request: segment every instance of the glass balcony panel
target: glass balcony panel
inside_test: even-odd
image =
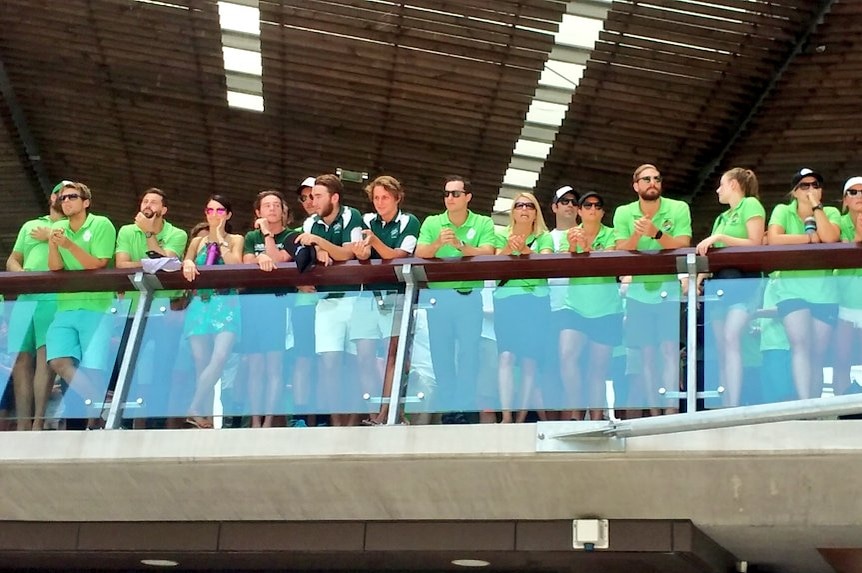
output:
[[[0,388],[2,395],[0,406],[0,426],[12,430],[19,423],[38,429],[97,429],[102,427],[113,392],[119,366],[117,357],[127,332],[130,301],[117,299],[113,293],[65,293],[60,295],[52,294],[28,294],[2,303],[2,320],[0,324]]]
[[[389,344],[404,295],[388,288],[377,290],[306,293],[238,293],[234,291],[197,291],[186,293],[156,293],[144,330],[124,415],[139,420],[135,425],[151,427],[193,425],[218,427],[294,423],[354,423],[377,416],[383,406],[384,375],[394,362],[394,346]],[[323,414],[334,415],[328,422]]]
[[[814,398],[862,391],[862,345],[858,339],[862,307],[862,271],[851,269],[834,271],[781,271],[768,278],[716,278],[706,281],[704,287],[703,371],[704,387],[707,391],[706,407],[713,408],[780,402],[805,398]]]
[[[682,373],[680,368],[682,311],[681,284],[675,277],[637,277],[633,283],[621,285],[616,278],[551,279],[549,284],[544,281],[516,279],[498,287],[494,281],[486,282],[483,288],[429,288],[421,291],[415,314],[415,325],[405,410],[424,420],[429,413],[453,414],[454,421],[501,420],[527,421],[537,419],[582,418],[587,409],[596,420],[611,415],[611,410],[644,409],[667,410],[679,407]]]

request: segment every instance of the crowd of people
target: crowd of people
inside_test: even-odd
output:
[[[302,287],[291,289],[195,288],[201,266],[246,263],[268,273],[291,261],[301,268],[351,260],[575,253],[609,250],[648,251],[692,246],[691,212],[687,203],[662,196],[662,175],[654,165],[644,163],[631,175],[635,201],[618,206],[610,218],[602,194],[563,186],[551,196],[554,229],[546,225],[537,196],[524,191],[514,197],[508,226],[496,228],[490,217],[471,211],[472,187],[465,177],[446,176],[442,189],[443,212],[421,221],[401,208],[406,193],[401,183],[391,176],[376,177],[365,189],[373,210],[365,214],[342,203],[345,188],[335,174],[307,178],[296,188],[302,224],[293,228],[294,211],[281,191],[267,190],[255,196],[253,228],[243,235],[234,233],[230,199],[213,194],[203,207],[205,220],[188,233],[168,222],[169,197],[159,188],[146,189],[134,221],[117,229],[109,219],[91,212],[92,194],[84,183],[63,180],[52,190],[49,214],[23,224],[7,264],[7,271],[76,271],[111,267],[169,269],[173,261],[190,284],[186,291],[159,291],[149,313],[129,397],[137,397],[137,427],[146,427],[146,417],[167,418],[167,427],[211,428],[230,413],[231,399],[251,427],[317,423],[318,417],[333,425],[387,424],[395,370],[397,285],[364,288]],[[680,387],[680,300],[688,284],[676,275],[650,275],[430,283],[420,293],[409,376],[425,400],[410,423],[461,420],[491,422],[523,422],[532,414],[544,419],[601,419],[608,415],[608,381],[612,379],[616,405],[634,404],[654,415],[676,411],[676,402],[659,393]],[[712,386],[723,389],[722,406],[749,404],[745,341],[757,331],[763,366],[758,382],[770,400],[817,397],[822,391],[824,366],[831,362],[836,393],[851,391],[850,371],[862,350],[862,276],[858,270],[779,271],[768,276],[728,270],[698,279],[717,375]],[[6,303],[3,321],[6,356],[0,380],[9,380],[1,407],[19,430],[44,429],[52,396],[66,396],[65,418],[79,416],[92,428],[100,427],[99,410],[110,390],[126,319],[139,302],[134,293],[26,294]],[[862,242],[862,177],[852,177],[844,184],[840,209],[824,204],[823,176],[808,168],[793,174],[788,202],[777,205],[767,221],[754,172],[737,167],[722,174],[716,193],[726,210],[717,218],[711,234],[695,245],[699,255],[724,246]],[[485,339],[494,341],[494,358],[482,359]],[[214,393],[221,392],[222,412],[214,411]]]

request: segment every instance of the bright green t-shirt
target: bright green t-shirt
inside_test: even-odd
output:
[[[23,257],[23,268],[27,271],[48,271],[48,242],[37,240],[30,236],[31,232],[40,227],[52,228],[53,223],[49,216],[43,216],[26,222],[20,229],[12,251],[21,253]]]
[[[519,279],[510,279],[502,286],[495,289],[494,298],[501,299],[524,294],[530,294],[536,296],[549,296],[548,279]],[[554,246],[552,236],[547,231],[538,235],[532,234],[528,235],[525,242],[529,252],[534,253],[539,253],[544,250],[553,251]],[[508,227],[495,231],[496,249],[503,249],[507,243],[512,229]]]
[[[72,231],[69,225],[69,220],[65,219],[57,221],[52,225],[52,229],[62,229],[71,241],[93,257],[110,259],[106,268],[112,268],[116,241],[116,230],[111,221],[106,217],[88,213],[83,225],[76,231]],[[90,310],[98,312],[104,312],[109,308],[115,296],[114,292],[73,292],[58,294],[58,311],[73,310]],[[59,251],[66,271],[77,271],[84,270],[84,266],[72,254],[69,250],[60,247]]]
[[[857,268],[855,269],[836,269],[835,273],[838,283],[839,303],[842,307],[856,309],[862,309],[862,269]],[[840,218],[841,236],[841,240],[847,242],[855,242],[856,228],[850,213],[846,213]]]
[[[679,282],[675,275],[648,275],[646,276],[634,276],[627,292],[627,297],[646,303],[658,303],[663,300],[660,294],[664,291],[668,293],[667,300],[678,300],[680,291]],[[683,236],[691,237],[692,233],[690,208],[688,204],[682,201],[661,197],[658,211],[651,219],[656,227],[664,233],[672,237]],[[644,216],[638,200],[634,202],[618,207],[614,214],[614,231],[615,241],[626,240],[634,234],[634,222]],[[649,237],[641,236],[636,247],[636,251],[650,251],[663,249],[659,241]]]
[[[122,226],[117,235],[116,247],[115,252],[128,254],[132,261],[140,261],[147,258],[147,240],[144,232],[135,223]],[[156,236],[156,240],[161,248],[175,253],[178,258],[183,259],[187,242],[187,232],[174,226],[170,222],[164,221],[163,228]]]
[[[565,302],[565,307],[572,310],[585,317],[592,318],[621,313],[623,309],[618,284],[615,277],[579,277],[569,279],[569,286]],[[615,246],[615,235],[613,229],[602,224],[591,246],[592,251],[612,250]],[[561,250],[568,251],[569,247],[568,239],[565,235],[561,240]],[[577,252],[583,252],[579,246]]]
[[[429,245],[433,243],[445,227],[453,230],[457,238],[472,247],[495,246],[496,242],[494,224],[490,217],[476,214],[468,210],[467,220],[460,226],[455,226],[450,220],[447,212],[427,217],[420,227],[418,245]],[[483,281],[450,281],[444,282],[429,283],[429,288],[449,288],[461,290],[483,288]],[[440,247],[434,256],[438,258],[459,258],[464,256],[458,248],[448,244]]]
[[[815,270],[777,271],[770,275],[777,279],[776,294],[778,300],[801,299],[814,303],[836,303],[838,299],[838,286],[832,269]],[[780,204],[775,207],[769,221],[769,226],[778,225],[784,229],[785,234],[792,235],[805,235],[804,222],[799,216],[797,210],[797,203],[794,199],[788,204]],[[822,209],[830,223],[840,226],[840,213],[835,207],[827,206]]]
[[[759,216],[765,220],[765,210],[760,201],[754,197],[744,197],[736,207],[727,210],[716,218],[711,234],[724,234],[735,238],[746,239],[748,238],[747,222],[751,219]],[[724,243],[719,241],[713,244],[716,247],[726,247]]]

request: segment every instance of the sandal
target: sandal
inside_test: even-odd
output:
[[[213,429],[213,426],[211,422],[205,418],[197,416],[191,416],[185,419],[185,425],[199,429]]]

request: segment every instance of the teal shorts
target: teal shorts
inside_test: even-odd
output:
[[[70,310],[58,312],[47,333],[47,360],[68,357],[77,361],[80,367],[96,370],[107,370],[111,348],[112,327],[115,319],[114,315],[87,310]]]
[[[22,295],[13,303],[7,303],[13,306],[9,317],[7,349],[9,353],[16,354],[21,352],[33,354],[39,348],[46,345],[46,335],[56,313],[57,305],[55,295],[35,295]]]

